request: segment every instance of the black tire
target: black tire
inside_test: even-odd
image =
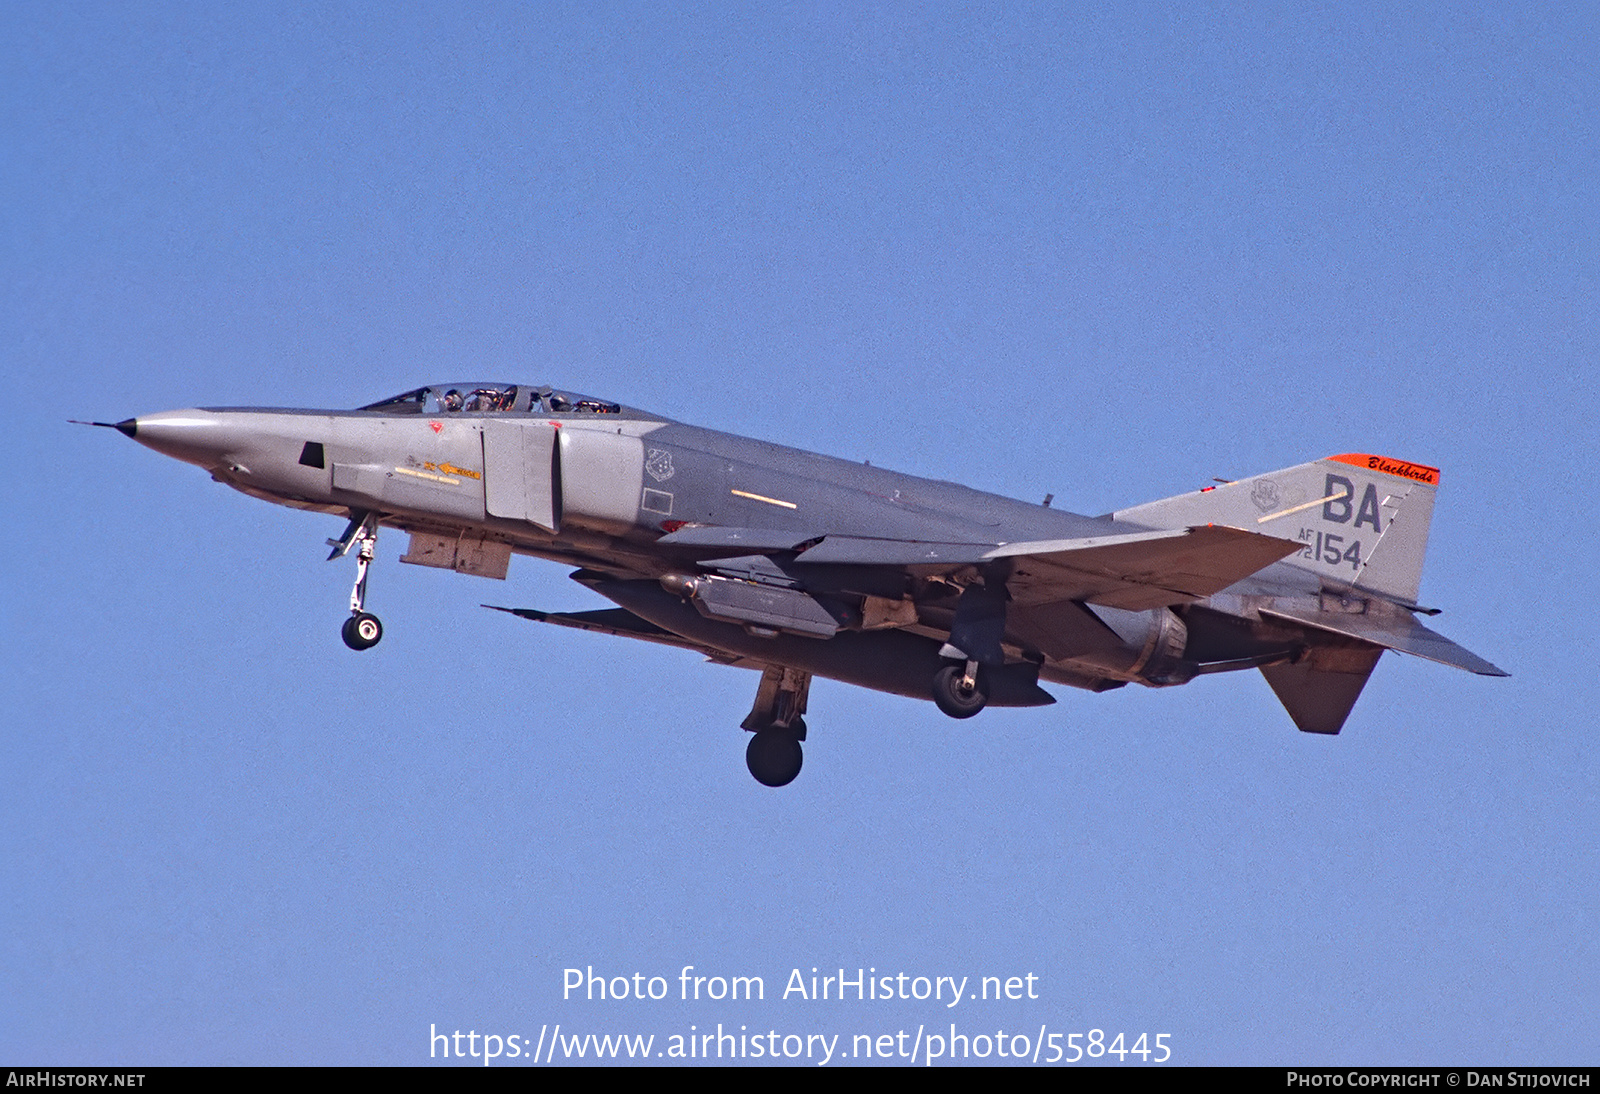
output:
[[[359,651],[368,649],[378,644],[383,635],[382,624],[376,616],[366,613],[359,613],[346,620],[341,631],[342,640],[350,649]]]
[[[952,718],[961,719],[969,718],[980,712],[986,704],[987,696],[981,673],[977,677],[976,686],[969,691],[963,688],[961,682],[965,674],[965,665],[950,664],[940,669],[935,675],[932,690],[932,698],[941,711]]]
[[[746,757],[747,765],[753,777],[763,785],[776,788],[787,785],[797,777],[803,764],[803,748],[793,733],[780,730],[765,730],[753,734],[747,748]]]

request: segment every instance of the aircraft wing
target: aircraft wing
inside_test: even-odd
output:
[[[1261,614],[1307,625],[1347,637],[1355,638],[1385,648],[1414,655],[1482,675],[1505,677],[1509,674],[1420,623],[1408,614],[1384,615],[1348,614],[1279,606],[1261,609]]]
[[[709,660],[722,664],[758,669],[768,668],[764,663],[732,655],[726,651],[692,641],[655,625],[621,608],[574,613],[554,613],[533,609],[517,609],[485,604],[481,606],[521,617],[532,621],[543,622],[575,629],[638,639],[701,653]]]
[[[993,557],[1014,559],[1013,575],[1008,585],[1015,600],[1025,603],[1069,598],[1137,612],[1205,598],[1302,549],[1299,543],[1225,526],[1209,525],[1174,531],[1142,533],[1049,543],[1010,544],[995,551]]]
[[[898,565],[929,575],[1010,560],[1012,568],[1008,584],[1014,602],[1025,605],[1074,600],[1137,611],[1189,602],[1211,595],[1303,548],[1300,543],[1224,526],[1208,525],[1189,528],[1076,539],[993,544],[936,543],[830,536],[796,556],[796,563]]]

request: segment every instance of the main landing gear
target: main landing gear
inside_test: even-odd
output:
[[[340,539],[327,541],[333,550],[329,557],[330,562],[348,553],[352,546],[357,546],[357,573],[350,599],[351,616],[341,627],[341,638],[350,649],[359,651],[372,648],[381,640],[383,632],[381,621],[374,615],[366,612],[364,607],[368,570],[374,557],[378,528],[378,514],[360,510],[352,513],[350,522]]]
[[[810,680],[810,673],[790,668],[768,667],[764,672],[752,710],[740,727],[753,733],[746,750],[747,767],[756,781],[773,788],[787,785],[797,777],[803,764],[803,750],[800,743],[806,739],[805,712]]]
[[[754,778],[763,785],[774,788],[785,786],[797,778],[803,763],[803,750],[798,736],[788,730],[769,729],[754,733],[748,743],[746,753],[747,767]]]
[[[933,681],[932,698],[941,711],[952,718],[961,719],[969,718],[980,712],[986,704],[988,695],[978,674],[979,664],[974,660],[968,660],[964,664],[950,663],[938,670]]]
[[[932,684],[932,698],[943,713],[955,719],[969,718],[980,712],[988,702],[988,690],[980,674],[980,666],[1000,666],[1004,664],[1003,640],[1008,596],[1004,571],[997,569],[985,574],[982,582],[967,586],[960,595],[952,621],[949,640],[938,652],[946,663],[935,672]]]

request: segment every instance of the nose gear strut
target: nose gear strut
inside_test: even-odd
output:
[[[379,514],[366,510],[352,511],[350,523],[340,538],[327,541],[333,549],[329,556],[329,562],[348,553],[352,546],[357,546],[357,572],[350,598],[351,617],[342,625],[341,634],[344,643],[353,650],[366,650],[376,645],[381,639],[383,631],[381,621],[375,616],[365,611],[366,587],[369,567],[374,557],[379,524]]]

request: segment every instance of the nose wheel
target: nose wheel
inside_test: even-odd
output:
[[[383,633],[381,622],[375,615],[361,612],[348,619],[342,626],[341,633],[344,643],[353,650],[359,651],[369,649],[380,641]]]
[[[340,539],[327,541],[334,548],[329,557],[330,561],[348,553],[352,546],[357,547],[357,574],[350,597],[351,616],[341,627],[341,638],[350,649],[358,651],[370,649],[381,640],[383,632],[381,621],[375,616],[365,611],[365,600],[368,571],[374,557],[378,528],[378,514],[366,511],[352,512],[350,524]]]

